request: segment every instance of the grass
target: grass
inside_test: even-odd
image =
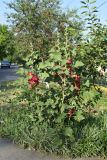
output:
[[[107,87],[99,86],[96,87],[99,88],[103,93],[102,98],[101,96],[100,101],[99,99],[96,105],[96,107],[102,110],[107,110]]]
[[[20,94],[21,92],[21,90],[19,86],[17,86],[15,81],[9,81],[7,82],[8,81],[0,83],[0,107],[4,107],[9,106],[7,107],[11,106],[13,98],[14,99],[15,99],[17,94],[16,93]]]
[[[96,107],[97,107],[102,110],[107,110],[107,93],[106,95],[104,94],[102,98],[101,96],[101,98],[97,103]]]
[[[3,82],[1,83],[0,84],[0,107],[1,107],[5,106],[10,105],[10,99],[11,101],[14,97],[14,93],[16,89],[13,83],[14,82]]]

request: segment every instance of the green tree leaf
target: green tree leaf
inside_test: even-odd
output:
[[[65,137],[66,136],[70,138],[70,140],[74,140],[73,129],[69,127],[66,127],[64,130]]]

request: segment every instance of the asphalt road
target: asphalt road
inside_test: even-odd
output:
[[[18,66],[11,66],[11,68],[9,69],[6,68],[2,69],[0,67],[0,81],[4,81],[15,80],[19,77],[18,76],[16,73]]]

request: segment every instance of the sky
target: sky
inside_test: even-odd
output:
[[[102,5],[99,9],[98,17],[99,16],[101,20],[101,21],[103,24],[107,24],[107,20],[106,22],[107,18],[107,3],[106,3],[107,1],[105,0],[97,0],[97,1],[96,5],[99,6],[104,3],[104,5]],[[13,0],[0,0],[0,23],[5,24],[7,24],[7,20],[6,13],[10,12],[9,11],[8,7],[6,6],[5,2],[8,3],[6,2],[10,2]],[[77,9],[80,8],[81,5],[80,0],[62,0],[62,4],[63,8]]]

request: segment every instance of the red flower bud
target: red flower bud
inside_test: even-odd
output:
[[[69,75],[72,75],[72,67],[70,66],[68,67]]]
[[[34,66],[29,66],[30,69],[34,68],[32,67]]]
[[[72,59],[68,59],[66,63],[67,64],[67,68],[69,72],[69,75],[73,74],[72,73],[72,65],[71,67],[72,63]]]
[[[66,63],[67,64],[69,65],[72,64],[72,59],[68,59]]]
[[[69,109],[67,114],[70,119],[74,114],[76,112],[75,108],[71,108]]]
[[[74,79],[75,80],[74,85],[77,90],[80,90],[80,76],[76,74],[77,75],[73,75]]]

